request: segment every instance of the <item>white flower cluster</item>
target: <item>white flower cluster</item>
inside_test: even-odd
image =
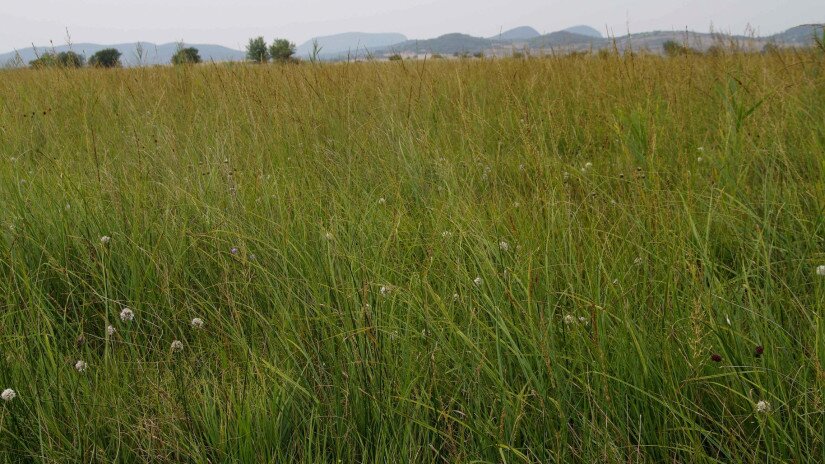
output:
[[[10,388],[6,388],[0,395],[0,397],[3,401],[8,402],[12,401],[17,395],[17,394],[14,390]]]
[[[757,402],[755,406],[756,412],[762,414],[766,414],[770,413],[772,409],[771,405],[768,401],[764,400],[761,400]]]
[[[82,373],[86,371],[88,367],[88,365],[85,361],[79,360],[75,363],[74,367],[77,371]]]
[[[134,313],[131,309],[127,307],[128,308],[123,308],[120,313],[120,319],[125,322],[129,322],[133,320],[134,318]]]

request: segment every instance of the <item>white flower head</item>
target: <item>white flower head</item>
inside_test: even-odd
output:
[[[576,323],[577,321],[576,317],[572,315],[568,314],[564,317],[564,323],[568,325],[571,325]]]
[[[510,248],[509,243],[503,240],[499,242],[499,246],[500,250],[507,252]]]
[[[581,324],[586,325],[588,324],[588,320],[584,316],[580,316],[578,319],[578,320]]]
[[[13,400],[17,395],[17,394],[14,390],[10,388],[7,388],[3,390],[2,394],[0,394],[0,398],[6,402],[9,402]]]
[[[453,301],[458,301],[460,297],[458,293],[454,293],[453,296]]]
[[[701,157],[697,157],[697,162],[701,163],[703,161],[703,157],[699,156]]]
[[[330,232],[326,232],[324,236],[326,240],[332,240],[334,238],[332,233]]]
[[[563,180],[565,181],[569,180],[570,174],[568,172],[564,172],[563,175]]]
[[[380,197],[378,201],[378,204],[382,205],[386,204],[386,199],[384,197]]]
[[[381,286],[379,291],[381,295],[382,296],[386,297],[387,296],[391,293],[392,289],[390,286]]]
[[[109,336],[113,336],[116,332],[116,330],[114,326],[110,325],[108,325],[106,329],[106,331]]]
[[[88,366],[86,362],[82,360],[79,360],[75,363],[74,368],[79,372],[84,372],[87,370]]]
[[[204,326],[204,321],[200,318],[194,317],[191,321],[191,326],[196,329],[200,329]]]
[[[442,232],[441,235],[444,238],[448,238],[452,236],[452,232],[446,230]]]
[[[816,269],[816,271],[817,275],[825,277],[825,264],[821,265],[819,265]]]
[[[764,414],[770,413],[772,409],[771,405],[768,401],[764,400],[761,400],[756,403],[755,408],[757,413]]]
[[[133,320],[134,318],[134,312],[129,308],[123,308],[120,313],[120,319],[125,322],[129,322]]]
[[[174,340],[171,344],[170,348],[172,352],[180,352],[184,349],[183,343],[179,340]]]
[[[593,166],[592,162],[586,162],[584,166],[584,169],[591,169]]]
[[[703,151],[705,150],[703,146],[701,146],[697,148],[697,151],[701,152],[705,152]]]
[[[108,245],[111,241],[111,237],[109,236],[105,236],[105,235],[100,238],[101,245]]]
[[[477,276],[473,281],[473,283],[477,286],[481,286],[483,282],[482,278],[479,276]]]
[[[638,257],[634,259],[634,263],[636,266],[640,266],[643,262],[642,258],[640,257]]]
[[[516,201],[513,204],[513,208],[516,209],[518,209],[520,206],[520,202]]]

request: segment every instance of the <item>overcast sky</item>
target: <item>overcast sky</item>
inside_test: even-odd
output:
[[[144,41],[162,43],[182,40],[189,43],[214,43],[242,49],[249,37],[263,34],[269,41],[275,37],[285,37],[299,44],[312,37],[350,31],[373,32],[400,32],[411,38],[426,38],[457,31],[487,37],[516,26],[530,25],[543,34],[582,23],[617,35],[652,30],[717,30],[743,34],[749,24],[757,32],[764,35],[780,31],[799,24],[825,21],[825,0],[629,0],[620,2],[604,0],[394,0],[106,0],[0,0],[0,52],[53,42],[57,45],[66,43],[67,28],[74,43],[88,42],[105,44]]]

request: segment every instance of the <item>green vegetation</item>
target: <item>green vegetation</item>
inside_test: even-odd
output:
[[[817,275],[825,255],[825,53],[818,50],[666,58],[650,55],[355,63],[270,67],[239,64],[104,70],[53,68],[2,71],[0,82],[0,429],[0,462],[364,462],[617,463],[824,462],[825,453],[825,276]]]
[[[295,54],[296,48],[295,44],[286,39],[275,39],[268,50],[270,56],[273,61],[282,62],[286,62],[292,60],[293,55]]]
[[[246,48],[247,60],[259,63],[264,63],[268,62],[270,57],[268,48],[263,37],[260,36],[255,38],[250,39]]]
[[[171,60],[172,64],[178,65],[195,64],[201,63],[202,60],[200,56],[197,48],[191,47],[186,47],[180,46],[176,52],[173,56]]]
[[[699,53],[697,51],[685,45],[679,43],[673,40],[668,40],[663,43],[663,50],[665,54],[670,57],[681,56],[694,55]]]
[[[111,48],[106,48],[95,53],[89,60],[89,65],[93,67],[108,68],[112,68],[121,67],[121,62],[120,60],[121,54],[117,49]]]
[[[37,59],[30,61],[29,65],[34,68],[51,67],[71,67],[76,68],[83,67],[85,60],[83,56],[71,51],[67,51],[57,53],[47,52],[38,57]]]

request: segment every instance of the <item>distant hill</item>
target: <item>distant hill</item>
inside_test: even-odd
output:
[[[806,25],[802,25],[791,28],[781,33],[775,34],[767,38],[773,42],[777,42],[795,45],[808,45],[814,42],[814,38],[817,37],[821,38],[825,27],[823,24],[810,24]]]
[[[490,38],[477,37],[460,33],[446,34],[435,38],[419,40],[407,40],[404,35],[396,33],[365,33],[353,32],[316,38],[321,48],[320,58],[326,60],[362,59],[368,56],[384,58],[396,53],[409,57],[430,54],[451,55],[483,53],[488,56],[508,56],[524,49],[537,53],[564,53],[596,50],[615,47],[620,51],[632,50],[662,53],[664,43],[671,40],[684,44],[697,50],[703,51],[714,45],[734,43],[744,49],[760,51],[769,43],[782,47],[811,45],[815,35],[822,36],[823,24],[808,24],[794,27],[780,33],[765,37],[752,37],[712,33],[700,33],[688,31],[657,31],[638,33],[606,39],[594,28],[587,26],[577,26],[542,35],[530,26],[517,27]],[[122,59],[125,66],[167,64],[178,47],[177,43],[159,44],[141,43],[143,50],[142,59],[138,59],[137,43],[107,45],[82,43],[53,48],[57,52],[71,50],[89,57],[103,48],[115,47],[123,54]],[[204,61],[244,61],[246,52],[218,45],[202,44],[185,44],[197,48]],[[18,50],[25,66],[38,55],[52,50],[50,46]],[[312,51],[311,39],[297,48],[297,55],[305,59]],[[0,54],[0,67],[12,62],[16,54],[12,52]]]
[[[410,40],[388,47],[384,51],[395,53],[432,53],[443,54],[466,53],[473,53],[482,52],[493,45],[493,41],[489,39],[458,33],[452,33],[443,35],[433,39],[421,40]]]
[[[597,44],[605,41],[605,39],[571,32],[564,30],[543,35],[532,39],[529,43],[530,48],[548,48],[578,44]]]
[[[595,38],[603,38],[602,34],[594,28],[586,25],[580,25],[564,29],[563,31],[590,37]]]
[[[178,43],[156,44],[141,42],[140,44],[143,49],[142,59],[138,58],[138,43],[106,45],[87,43],[82,43],[52,47],[31,47],[8,53],[0,54],[0,67],[15,58],[15,54],[19,53],[25,65],[44,53],[53,51],[58,53],[71,50],[88,58],[98,51],[107,48],[117,48],[122,54],[121,60],[125,66],[166,64],[170,63],[171,59],[178,47]],[[237,61],[245,59],[245,52],[218,45],[202,44],[186,44],[187,47],[193,47],[198,49],[200,55],[204,61]]]
[[[349,32],[345,33],[318,37],[307,41],[297,47],[296,55],[303,58],[310,56],[313,50],[313,41],[317,40],[318,44],[321,48],[319,55],[324,56],[344,54],[351,51],[353,55],[364,50],[372,50],[376,48],[389,46],[406,41],[407,37],[399,33],[371,33]]]
[[[540,36],[540,33],[533,28],[528,26],[523,26],[511,29],[494,36],[488,38],[492,40],[505,41],[528,40]]]

